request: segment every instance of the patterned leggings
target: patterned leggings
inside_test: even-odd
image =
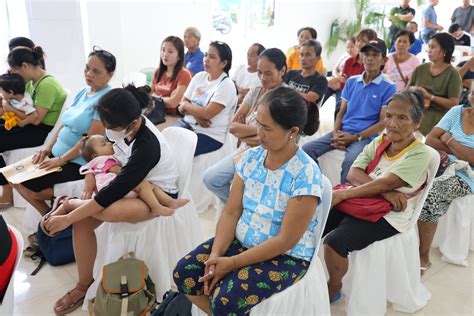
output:
[[[472,193],[469,185],[461,178],[457,176],[453,176],[442,180],[435,179],[426,199],[420,215],[419,220],[423,222],[427,222],[437,224],[440,217],[446,213],[452,201],[457,198],[466,196]]]
[[[299,281],[305,274],[309,266],[309,262],[286,255],[279,255],[271,260],[234,270],[219,282],[211,294],[211,309],[212,315],[225,316],[233,316],[249,314],[252,307],[274,294],[279,292]],[[204,262],[208,259],[214,239],[212,238],[197,247],[179,261],[174,271],[174,281],[181,293],[197,296],[203,295],[203,283],[198,282],[199,277],[204,275]],[[239,241],[234,239],[225,255],[229,257],[245,251]]]

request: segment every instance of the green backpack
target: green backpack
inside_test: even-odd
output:
[[[101,285],[97,290],[96,297],[89,301],[89,311],[90,315],[101,316],[115,315],[126,316],[137,316],[148,315],[153,308],[156,302],[156,296],[155,285],[148,274],[148,269],[143,261],[135,258],[135,254],[132,252],[120,258],[117,262],[104,266]]]

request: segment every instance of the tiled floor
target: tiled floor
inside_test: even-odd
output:
[[[432,249],[431,253],[433,266],[422,279],[424,284],[432,294],[432,299],[425,308],[413,315],[448,315],[463,316],[474,315],[474,252],[469,253],[469,267],[461,267],[441,261],[441,255],[437,249]],[[74,263],[58,267],[53,267],[46,264],[36,276],[29,276],[37,264],[30,259],[23,258],[16,273],[15,284],[15,316],[36,315],[34,316],[53,315],[52,306],[57,299],[74,286],[77,281],[77,274]],[[7,222],[21,230],[24,209],[12,208],[1,213]],[[200,216],[200,220],[206,239],[214,235],[214,225],[215,211],[210,210]],[[345,309],[343,299],[331,306],[332,316],[345,315]],[[403,315],[403,313],[397,312],[389,307],[386,315]],[[86,311],[79,310],[70,315],[89,315]]]
[[[463,316],[474,315],[474,252],[469,253],[469,267],[460,267],[441,261],[441,255],[437,249],[432,249],[431,254],[433,266],[422,279],[424,284],[432,294],[432,298],[425,308],[413,315],[442,315]],[[45,265],[36,276],[29,276],[37,264],[27,258],[23,258],[16,273],[15,284],[15,316],[21,316],[32,315],[36,316],[53,315],[52,306],[57,299],[74,286],[77,281],[77,272],[74,264],[57,267]],[[215,219],[215,211],[210,210],[200,216],[200,220],[203,230],[206,239],[214,235]],[[23,209],[12,208],[1,213],[7,222],[21,230],[24,211]],[[321,127],[322,133],[331,129],[332,115],[334,107],[330,105],[325,105],[321,114]],[[332,316],[345,315],[344,301],[340,300],[331,306]],[[387,315],[405,315],[395,311],[389,306]],[[79,310],[70,315],[89,315],[86,311]],[[171,125],[174,118],[159,127]]]

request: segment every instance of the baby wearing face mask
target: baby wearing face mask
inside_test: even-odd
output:
[[[83,138],[81,149],[81,153],[83,157],[88,163],[80,168],[80,174],[94,174],[96,182],[96,192],[107,186],[116,176],[121,171],[121,165],[114,156],[114,150],[112,144],[106,140],[105,136],[97,135]],[[183,206],[190,201],[187,199],[174,199],[157,187],[146,180],[144,180],[131,192],[125,197],[137,197],[144,201],[150,209],[152,213],[158,216],[169,216],[173,215],[176,209]],[[123,138],[122,135],[109,135],[114,139],[119,137]]]

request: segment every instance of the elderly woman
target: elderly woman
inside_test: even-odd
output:
[[[104,222],[138,222],[147,220],[155,217],[146,204],[140,198],[123,198],[146,178],[151,184],[160,188],[171,197],[176,198],[178,193],[178,173],[170,149],[163,136],[154,125],[141,114],[143,109],[147,108],[150,102],[148,93],[132,86],[110,90],[100,99],[97,108],[100,118],[106,129],[106,134],[109,139],[114,142],[114,148],[122,167],[115,179],[97,193],[93,199],[84,200],[76,199],[67,200],[55,210],[51,214],[44,224],[45,228],[53,235],[58,232],[73,224],[74,252],[78,270],[78,284],[54,304],[54,313],[59,314],[67,314],[78,308],[83,302],[87,289],[93,280],[93,267],[97,251],[97,242],[94,230]],[[93,174],[87,174],[86,179],[86,185],[90,180],[95,187]]]
[[[177,114],[177,108],[191,80],[192,76],[188,70],[184,68],[184,46],[183,42],[180,38],[173,36],[169,36],[164,39],[161,46],[160,64],[153,76],[151,86],[151,93],[162,98],[168,114]]]
[[[415,39],[414,34],[406,30],[400,30],[395,36],[394,46],[395,48],[395,52],[388,55],[388,58],[385,64],[383,73],[384,72],[396,85],[397,92],[404,90],[409,81],[412,72],[420,63],[417,57],[408,51],[409,47],[414,43]]]
[[[298,93],[287,87],[279,87],[265,94],[257,111],[258,135],[261,145],[245,152],[237,164],[230,196],[218,223],[215,237],[203,243],[179,261],[174,272],[175,282],[180,292],[185,294],[196,305],[209,314],[216,315],[247,315],[256,304],[299,281],[305,274],[315,250],[317,239],[312,233],[316,224],[316,207],[321,197],[321,172],[312,159],[299,148],[296,142],[297,136],[306,130],[307,113],[305,101]]]
[[[32,97],[34,105],[38,114],[37,119],[32,123],[16,129],[14,133],[4,130],[0,134],[0,154],[10,150],[40,146],[44,144],[45,139],[53,128],[60,115],[62,108],[67,96],[66,92],[57,80],[51,75],[44,70],[44,53],[41,47],[37,46],[32,49],[22,46],[18,46],[10,51],[8,58],[8,62],[11,72],[19,74],[27,83],[26,88],[26,92]],[[12,190],[4,176],[0,173],[0,184],[2,187],[2,196],[0,199],[0,209],[11,206],[13,198]],[[7,102],[3,102],[3,108],[0,106],[0,113],[11,111],[21,118],[26,118],[26,113],[13,107]],[[0,168],[4,167],[5,163],[4,159],[0,155]]]
[[[61,171],[52,173],[24,182],[20,185],[15,185],[15,189],[33,206],[44,216],[48,208],[46,202],[53,198],[53,185],[81,179],[84,177],[79,172],[80,166],[87,164],[80,154],[81,136],[86,133],[90,135],[104,133],[104,128],[95,108],[100,98],[112,88],[108,84],[115,70],[116,60],[112,54],[99,48],[94,47],[85,66],[84,75],[87,86],[78,92],[71,105],[64,113],[61,119],[62,125],[52,140],[33,156],[33,163],[38,164],[40,168],[49,169],[61,166]],[[83,197],[90,198],[94,188],[85,186]],[[45,160],[46,156],[52,159]]]
[[[249,148],[260,145],[257,133],[257,122],[256,117],[259,104],[264,95],[277,87],[284,86],[283,78],[286,72],[286,58],[283,52],[276,48],[271,48],[263,51],[258,58],[257,66],[257,70],[262,86],[256,88],[252,88],[246,96],[243,102],[234,116],[229,130],[239,141],[239,148],[236,152],[220,161],[206,170],[203,176],[203,181],[207,188],[211,191],[224,203],[228,200],[231,185],[235,170],[234,161],[241,153]]]
[[[461,105],[451,108],[432,131],[427,135],[426,144],[438,150],[443,151],[449,154],[450,161],[464,160],[470,164],[470,175],[463,169],[457,170],[453,175],[436,178],[433,183],[421,212],[418,223],[420,242],[420,263],[422,271],[426,271],[431,265],[429,257],[429,253],[439,218],[446,213],[451,203],[454,199],[474,193],[474,179],[472,175],[474,171],[474,107],[467,105]],[[471,105],[474,104],[474,85],[473,83],[469,97]]]
[[[452,107],[459,104],[459,99],[461,92],[462,85],[461,78],[456,68],[451,65],[451,60],[454,50],[454,44],[452,36],[446,33],[438,33],[431,37],[428,46],[428,54],[429,62],[418,66],[413,72],[407,86],[422,92],[424,96],[425,114],[422,122],[420,126],[420,131],[423,135],[427,135],[440,120],[447,111]]]
[[[232,62],[232,52],[230,48],[226,43],[215,41],[210,43],[208,51],[204,60],[205,71],[199,73],[194,76],[190,83],[178,108],[181,113],[185,115],[184,119],[176,122],[175,126],[184,127],[197,133],[198,140],[195,152],[195,156],[215,151],[219,149],[223,145],[228,129],[232,112],[237,102],[237,94],[235,85],[228,75]]]
[[[324,233],[328,235],[324,242],[325,260],[329,275],[328,287],[331,300],[337,300],[340,296],[340,290],[342,286],[342,279],[348,269],[348,254],[353,251],[360,250],[377,241],[382,240],[409,229],[409,223],[413,217],[416,199],[410,198],[417,194],[425,183],[427,176],[427,171],[431,156],[426,146],[415,138],[414,133],[422,121],[423,113],[423,98],[420,93],[406,92],[395,93],[389,101],[385,117],[386,134],[381,135],[368,144],[354,162],[347,177],[354,187],[333,192],[333,208],[330,212]],[[374,197],[380,195],[392,204],[392,210],[375,222],[359,219],[348,215],[337,210],[337,205],[344,200],[360,197]],[[365,169],[376,157],[376,151],[381,144],[387,146],[375,167],[368,175]]]

